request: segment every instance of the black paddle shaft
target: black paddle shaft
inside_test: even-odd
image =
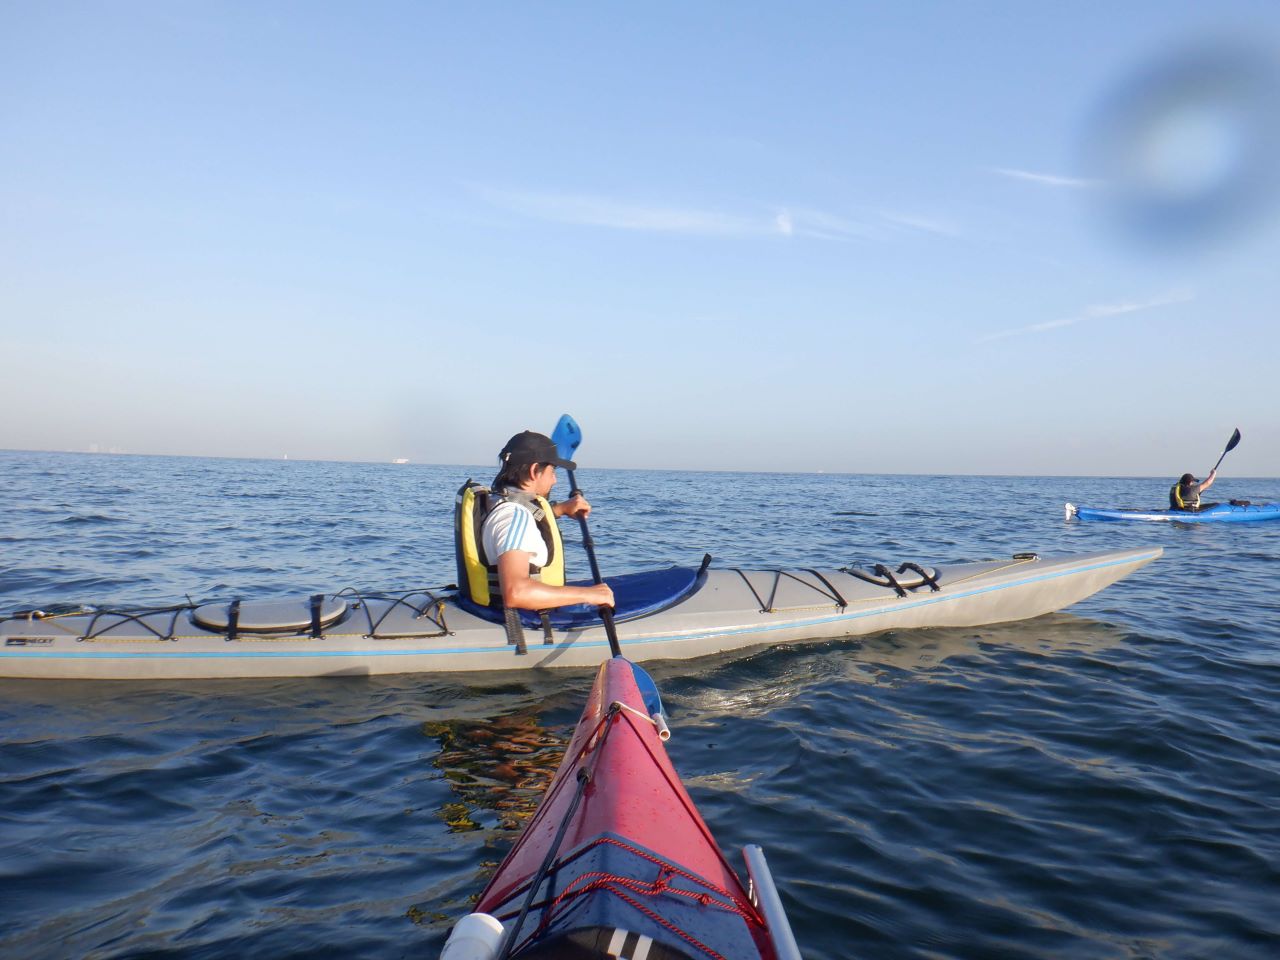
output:
[[[1241,434],[1238,428],[1234,430],[1233,434],[1219,459],[1215,465],[1211,473],[1215,471],[1221,464],[1227,453],[1234,449],[1239,443],[1241,439]]]
[[[592,572],[593,583],[599,584],[603,582],[594,550],[594,543],[590,533],[586,517],[580,514],[577,518],[581,529],[583,542]],[[603,621],[612,656],[622,656],[612,609],[606,606],[601,606],[597,609]],[[573,470],[567,470],[570,487],[570,498],[583,494],[576,483]]]
[[[590,533],[587,521],[585,516],[579,515],[577,519],[581,529],[583,544],[588,557],[594,583],[598,584],[603,582],[594,550],[594,542]],[[568,477],[571,489],[570,494],[570,499],[583,494],[577,485],[573,470],[568,470]]]

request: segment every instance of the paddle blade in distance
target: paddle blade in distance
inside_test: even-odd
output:
[[[1233,450],[1239,443],[1241,439],[1241,432],[1237,427],[1233,433],[1233,434],[1226,447],[1226,452]]]
[[[551,439],[557,449],[560,458],[567,460],[572,460],[582,438],[581,430],[575,420],[569,414],[563,414],[559,420],[551,435]]]

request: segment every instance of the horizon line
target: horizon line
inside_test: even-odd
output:
[[[911,471],[862,471],[815,469],[803,470],[772,470],[729,468],[618,467],[601,465],[587,468],[596,471],[669,473],[692,473],[821,476],[891,476],[936,477],[1118,479],[1161,480],[1176,474],[1015,473],[1001,472],[950,472],[933,470]],[[93,451],[58,449],[33,449],[0,447],[0,454],[17,453],[105,457],[140,457],[159,458],[237,460],[271,463],[328,463],[409,467],[453,467],[472,469],[483,466],[478,464],[414,461],[399,463],[394,460],[349,460],[329,458],[293,457],[264,457],[260,456]],[[1231,475],[1230,480],[1280,480],[1280,476],[1255,476]],[[496,471],[498,464],[491,466]]]

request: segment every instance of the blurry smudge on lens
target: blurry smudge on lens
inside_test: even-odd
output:
[[[1098,192],[1105,216],[1130,240],[1152,250],[1195,252],[1230,242],[1269,219],[1277,203],[1277,168],[1280,164],[1280,59],[1274,46],[1233,39],[1185,48],[1145,65],[1103,99],[1088,125],[1084,149],[1085,166],[1102,187]]]

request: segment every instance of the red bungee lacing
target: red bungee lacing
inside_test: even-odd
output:
[[[744,908],[730,892],[672,863],[617,838],[602,836],[574,855],[576,860],[592,848],[604,844],[616,846],[657,866],[659,870],[657,878],[651,882],[640,881],[630,877],[618,876],[602,872],[586,873],[577,878],[565,888],[553,903],[553,907],[562,901],[588,891],[576,888],[582,881],[590,881],[589,885],[601,882],[615,882],[651,896],[666,893],[696,900],[703,905],[714,905],[741,916],[750,923],[757,920],[754,911]],[[669,886],[669,879],[676,876],[681,877],[693,884],[706,888],[704,892],[691,891]]]
[[[722,955],[687,932],[681,929],[626,892],[630,891],[644,897],[667,895],[683,897],[699,904],[739,916],[749,927],[759,923],[755,912],[740,905],[730,892],[700,877],[634,846],[610,837],[600,837],[579,854],[601,844],[611,844],[658,866],[658,876],[650,882],[600,871],[583,874],[570,883],[545,909],[538,929],[530,939],[534,939],[543,932],[564,904],[598,890],[613,894],[636,910],[714,960],[727,960]],[[700,891],[671,887],[670,880],[677,876],[704,888]]]

